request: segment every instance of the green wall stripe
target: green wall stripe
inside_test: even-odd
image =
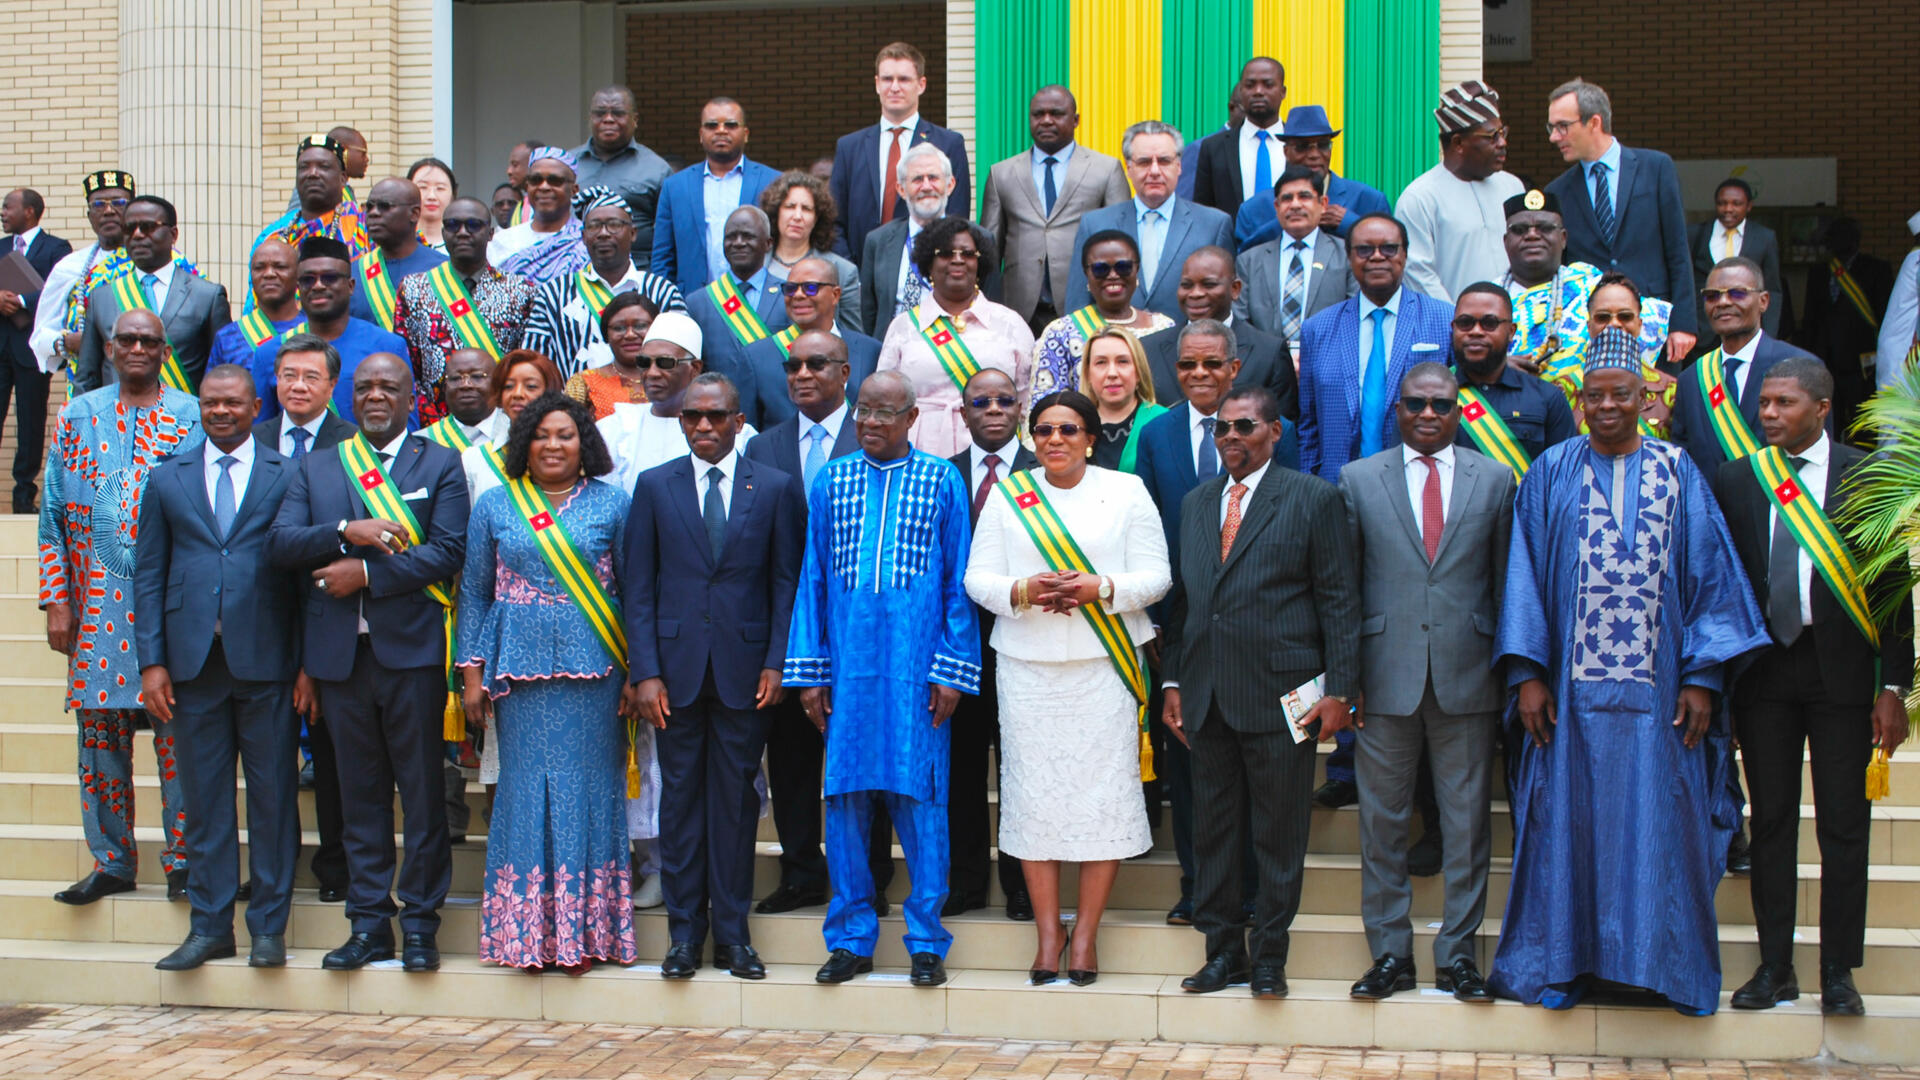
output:
[[[1404,186],[1438,160],[1437,130],[1431,115],[1437,104],[1439,76],[1439,0],[1347,0],[1346,31],[1345,175],[1377,187],[1395,203]]]
[[[978,207],[990,166],[1030,146],[1026,108],[1035,89],[1052,83],[1067,84],[1069,77],[1069,0],[977,0],[975,10],[976,44],[976,202]]]
[[[1225,121],[1227,96],[1244,63],[1252,56],[1252,5],[1255,0],[1162,0],[1162,120],[1175,125],[1190,143],[1217,131]]]

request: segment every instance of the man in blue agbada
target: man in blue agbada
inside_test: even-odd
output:
[[[1715,701],[1735,660],[1768,644],[1767,631],[1708,483],[1680,447],[1637,434],[1644,393],[1637,348],[1624,330],[1609,327],[1592,343],[1581,393],[1591,435],[1552,446],[1533,464],[1516,500],[1512,550],[1495,652],[1517,694],[1507,744],[1518,749],[1511,784],[1516,836],[1510,892],[1489,984],[1502,995],[1555,1008],[1572,1007],[1598,979],[1653,990],[1686,1015],[1708,1015],[1718,1007],[1721,981],[1714,897],[1740,810],[1729,783],[1732,737]]]
[[[801,690],[802,709],[825,736],[825,848],[833,891],[823,931],[831,956],[815,976],[820,983],[841,983],[871,969],[878,928],[867,851],[873,811],[884,804],[900,839],[912,887],[903,909],[914,986],[936,986],[946,981],[944,959],[953,938],[939,922],[947,892],[949,719],[962,693],[978,694],[981,659],[974,610],[962,586],[970,543],[969,504],[960,477],[948,462],[911,448],[908,435],[918,415],[913,386],[896,372],[879,372],[864,381],[853,416],[862,450],[821,466],[810,485],[807,545],[791,621],[783,682]]]

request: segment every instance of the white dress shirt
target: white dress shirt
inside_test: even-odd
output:
[[[1803,458],[1805,463],[1798,471],[1798,483],[1801,490],[1823,508],[1828,484],[1828,471],[1831,454],[1831,443],[1824,431],[1813,445],[1799,455],[1787,454],[1789,458],[1796,456]],[[1811,599],[1812,561],[1805,549],[1796,543],[1799,586],[1800,612],[1803,625],[1810,626],[1814,623]],[[1770,503],[1768,523],[1770,538],[1777,527],[1778,512]]]
[[[1424,494],[1428,473],[1428,469],[1419,452],[1402,443],[1405,478],[1414,518],[1424,541]],[[1432,455],[1438,467],[1441,499],[1443,529],[1449,513],[1455,462],[1452,443]]]
[[[1726,227],[1716,218],[1710,222],[1709,239],[1709,251],[1712,259],[1716,264],[1723,259],[1740,255],[1744,247],[1744,234],[1747,220],[1743,219],[1733,231],[1735,235],[1732,249],[1728,250]]]
[[[882,208],[897,194],[897,175],[887,169],[889,152],[894,136],[891,129],[896,126],[905,128],[899,134],[899,157],[903,160],[908,149],[912,147],[918,125],[922,120],[917,112],[897,124],[882,116],[879,123],[880,135],[878,142],[877,173],[880,179],[878,197]]]
[[[1252,199],[1256,194],[1263,194],[1256,189],[1257,157],[1262,145],[1257,133],[1264,130],[1268,135],[1264,145],[1269,158],[1270,180],[1277,181],[1287,164],[1280,143],[1280,137],[1285,124],[1277,118],[1271,126],[1263,129],[1248,121],[1241,123],[1238,143],[1240,171],[1243,189],[1241,197],[1242,202]],[[1270,197],[1274,194],[1270,189],[1263,193]]]
[[[825,436],[822,442],[822,453],[831,461],[841,431],[849,415],[849,404],[844,401],[822,421],[813,421],[803,413],[797,414],[799,460],[804,468],[810,442],[810,435],[813,428],[818,427],[824,430]]]
[[[237,460],[226,472],[231,477],[235,499],[235,509],[243,501],[255,459],[254,440],[248,438],[241,441],[240,445],[231,451],[222,451],[210,441],[205,444],[204,455],[204,470],[207,494],[210,508],[214,507],[216,486],[222,471],[217,460],[229,454]]]
[[[1724,354],[1723,371],[1727,362],[1735,360],[1741,361],[1738,366],[1729,374],[1734,385],[1734,392],[1737,400],[1743,401],[1757,346],[1764,332],[1757,329],[1754,334],[1738,352]]]
[[[277,449],[282,456],[292,460],[295,448],[292,432],[297,429],[308,431],[306,450],[311,454],[316,447],[320,430],[324,423],[327,414],[324,408],[319,414],[304,424],[291,423],[291,416],[283,414],[284,418],[278,440]]]
[[[1247,489],[1241,499],[1240,508],[1243,521],[1257,488],[1272,464],[1272,458],[1241,480],[1237,482],[1228,474],[1219,502],[1219,522],[1224,529],[1233,489],[1237,483],[1245,485]]]
[[[18,237],[17,243],[10,239],[10,245],[6,251],[0,251],[0,256],[17,249],[24,255],[42,230],[40,226],[36,225],[21,233],[14,235]]]
[[[728,452],[719,462],[708,462],[690,454],[695,490],[696,504],[704,514],[705,500],[710,486],[714,484],[709,475],[712,469],[717,468],[722,472],[717,484],[721,498],[723,514],[730,512],[732,487],[738,465],[739,451],[737,447]]]
[[[1214,413],[1202,414],[1198,408],[1188,401],[1191,419],[1189,432],[1192,457],[1197,477],[1201,458],[1200,452],[1204,441],[1210,441],[1213,437],[1208,431],[1205,421],[1217,415],[1217,406]]]
[[[1011,438],[1003,445],[996,448],[984,448],[976,443],[970,447],[971,466],[967,493],[970,500],[988,474],[985,458],[991,453],[1000,457],[995,472],[996,480],[1004,480],[1012,470],[1012,464],[1020,449],[1017,438]]]

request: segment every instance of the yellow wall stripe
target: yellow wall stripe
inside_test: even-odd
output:
[[[1301,105],[1319,104],[1326,109],[1332,128],[1344,129],[1346,29],[1344,0],[1255,0],[1253,7],[1253,54],[1276,57],[1285,68],[1288,93],[1283,111]],[[1333,171],[1344,175],[1343,136],[1334,140],[1331,164]]]
[[[1078,97],[1082,121],[1076,140],[1100,152],[1120,156],[1123,130],[1134,121],[1161,118],[1162,8],[1160,0],[1070,0],[1070,86]]]

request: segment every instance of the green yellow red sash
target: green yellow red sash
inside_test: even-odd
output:
[[[474,306],[471,296],[449,262],[438,264],[429,273],[430,287],[442,306],[462,346],[486,351],[496,362],[500,359],[502,352],[489,327]]]
[[[1070,313],[1068,317],[1071,323],[1079,332],[1083,339],[1090,339],[1106,327],[1107,321],[1091,304]]]
[[[1879,649],[1879,629],[1873,620],[1867,594],[1851,554],[1823,508],[1805,492],[1785,453],[1778,446],[1769,446],[1750,455],[1753,470],[1769,500],[1861,634],[1874,649]]]
[[[360,258],[356,264],[370,305],[380,326],[391,332],[394,328],[397,294],[379,249],[375,248]]]
[[[275,336],[270,320],[266,318],[261,309],[256,307],[246,312],[239,321],[242,333],[250,347],[257,348]]]
[[[432,441],[457,453],[461,453],[473,444],[462,426],[451,414],[422,429],[419,433]]]
[[[730,274],[724,273],[704,290],[722,315],[724,320],[740,345],[749,346],[768,336],[770,332],[752,307],[746,303],[735,288]]]
[[[1829,265],[1833,280],[1837,283],[1842,293],[1846,295],[1858,312],[1869,325],[1877,330],[1879,326],[1879,320],[1874,314],[1870,302],[1857,282],[1853,279],[1843,263],[1837,258],[1830,258]]]
[[[112,292],[123,311],[134,310],[146,311],[158,315],[136,277],[134,267],[130,262],[123,271],[112,279]],[[166,385],[183,393],[194,394],[195,390],[169,341],[167,354],[159,375],[161,381]]]
[[[803,332],[801,327],[797,325],[790,325],[774,335],[776,341],[784,351],[789,350],[793,342]]]
[[[968,348],[951,318],[942,314],[921,331],[922,338],[930,346],[942,368],[958,390],[963,392],[969,380],[982,369]]]
[[[604,309],[611,301],[614,295],[612,291],[598,280],[588,269],[583,269],[575,273],[575,281],[578,294],[588,309],[596,323]]]
[[[417,519],[397,491],[387,471],[363,434],[358,432],[338,445],[339,458],[362,504],[371,516],[401,525],[406,531],[407,546],[415,546],[423,541],[424,533]],[[423,590],[442,606],[445,644],[445,668],[449,691],[443,718],[443,739],[458,742],[466,736],[460,695],[453,687],[453,664],[455,599],[450,582],[434,582]]]
[[[1707,408],[1711,426],[1725,456],[1731,461],[1754,454],[1762,446],[1744,419],[1727,388],[1724,375],[1724,354],[1722,348],[1717,347],[1696,362],[1697,377]]]
[[[1045,561],[1056,572],[1098,573],[1032,479],[1031,471],[1012,472],[998,487]],[[1078,606],[1100,641],[1115,670],[1139,704],[1140,767],[1143,782],[1155,779],[1146,715],[1149,690],[1146,671],[1139,652],[1123,621],[1097,602]]]
[[[1507,424],[1476,389],[1462,383],[1459,392],[1462,409],[1461,415],[1469,435],[1482,452],[1510,468],[1517,478],[1523,477],[1530,465],[1530,458]]]

